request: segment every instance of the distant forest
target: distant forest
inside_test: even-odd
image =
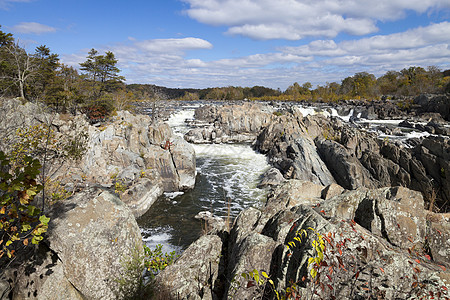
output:
[[[284,91],[268,88],[263,86],[245,87],[237,87],[233,86],[198,89],[173,89],[151,85],[134,84],[128,85],[127,89],[139,96],[143,91],[153,94],[159,94],[169,99],[192,100],[238,100],[247,99],[251,100],[316,101],[326,102],[353,99],[365,99],[398,98],[402,99],[425,93],[435,94],[440,93],[450,93],[450,70],[442,71],[433,65],[426,68],[412,66],[398,71],[390,71],[378,78],[366,72],[361,72],[343,79],[341,83],[333,82],[314,88],[310,82],[301,83],[295,82]]]
[[[101,120],[119,110],[132,108],[132,104],[139,102],[149,103],[167,99],[188,100],[239,100],[312,101],[333,102],[351,99],[406,99],[422,93],[450,93],[450,70],[440,70],[436,65],[425,68],[413,66],[397,71],[390,71],[378,78],[366,72],[357,73],[344,79],[339,83],[333,82],[313,87],[310,82],[299,83],[295,82],[284,91],[268,88],[263,86],[245,87],[214,87],[202,89],[176,89],[147,84],[124,84],[125,78],[119,75],[121,71],[117,66],[118,61],[110,50],[102,54],[93,48],[88,54],[85,61],[76,68],[62,64],[58,56],[45,45],[37,46],[33,53],[28,53],[11,34],[0,31],[0,97],[19,97],[26,100],[44,103],[61,113],[84,113],[93,121]]]

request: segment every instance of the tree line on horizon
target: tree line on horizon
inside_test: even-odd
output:
[[[365,72],[359,72],[352,76],[347,77],[340,83],[334,82],[318,85],[315,89],[309,81],[301,84],[296,82],[289,86],[284,92],[279,89],[273,89],[261,86],[247,87],[234,87],[234,86],[210,88],[194,91],[186,91],[180,99],[187,100],[205,100],[209,99],[222,100],[233,100],[238,99],[261,100],[304,101],[334,102],[334,101],[355,99],[356,100],[364,99],[371,100],[385,98],[396,99],[403,99],[426,93],[431,94],[450,93],[450,70],[441,71],[437,66],[430,66],[425,69],[421,67],[412,66],[398,71],[389,71],[377,79],[375,75]]]
[[[0,24],[0,97],[19,97],[26,100],[44,103],[59,112],[76,114],[78,112],[85,113],[93,122],[103,119],[118,110],[131,108],[132,103],[172,99],[183,100],[242,100],[319,101],[326,102],[353,99],[379,99],[383,97],[398,98],[410,97],[425,93],[450,93],[450,70],[441,71],[436,65],[425,68],[413,66],[397,71],[389,71],[378,78],[366,72],[361,72],[343,79],[341,83],[333,82],[313,88],[310,82],[301,83],[295,82],[283,91],[262,86],[244,87],[229,86],[200,89],[177,89],[158,86],[151,84],[124,84],[125,78],[119,75],[121,71],[117,66],[118,61],[110,50],[101,55],[95,48],[90,50],[84,62],[80,63],[78,69],[60,62],[58,54],[53,53],[46,45],[37,46],[33,53],[28,53],[11,34],[3,32]]]

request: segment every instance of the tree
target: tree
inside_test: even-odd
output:
[[[377,85],[379,89],[379,92],[383,95],[392,95],[396,93],[398,89],[399,83],[399,79],[401,75],[399,72],[395,71],[388,71],[388,72],[379,78],[377,80]]]
[[[80,64],[82,71],[85,71],[84,77],[87,81],[89,85],[85,90],[87,94],[86,101],[83,111],[90,118],[91,122],[96,122],[105,119],[114,109],[113,97],[112,93],[122,87],[121,84],[124,79],[125,78],[117,74],[121,71],[116,66],[118,61],[112,52],[108,51],[103,55],[98,54],[98,50],[91,49],[87,56],[87,60]]]
[[[301,93],[301,89],[300,85],[296,82],[295,83],[287,88],[285,93],[290,96],[292,96],[293,101],[294,100],[298,100],[299,96]]]
[[[374,75],[366,72],[358,72],[360,73],[356,73],[353,77],[354,78],[353,85],[353,96],[365,97],[374,96],[375,94],[374,88],[376,83],[376,79]]]
[[[57,54],[53,54],[47,46],[42,45],[36,48],[34,56],[34,63],[37,64],[36,74],[33,79],[33,85],[32,89],[35,93],[35,97],[37,98],[44,94],[47,88],[56,78],[57,73],[56,71],[59,65],[59,59]]]
[[[118,75],[120,69],[116,65],[118,61],[115,57],[114,52],[108,51],[103,55],[98,55],[98,51],[94,49],[91,49],[87,56],[87,60],[80,64],[82,71],[85,71],[88,78],[94,81],[99,81],[102,83],[106,83],[107,81],[111,81],[120,82],[124,80],[124,77]]]
[[[53,79],[55,75],[55,71],[58,65],[58,55],[51,53],[49,48],[45,46],[38,46],[34,54],[29,54],[24,48],[20,46],[19,42],[14,41],[12,34],[6,34],[0,30],[0,86],[4,91],[8,90],[10,95],[18,94],[23,99],[25,99],[26,90],[29,90],[28,94],[37,98],[43,93],[46,87]]]
[[[7,46],[5,46],[8,61],[10,66],[9,68],[9,72],[5,73],[2,78],[11,80],[17,85],[19,90],[19,94],[22,99],[25,99],[25,94],[24,92],[26,83],[34,76],[37,66],[33,61],[33,57],[26,52],[26,50],[21,47],[18,42]]]

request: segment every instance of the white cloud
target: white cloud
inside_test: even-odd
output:
[[[188,50],[205,49],[210,49],[213,47],[211,43],[202,39],[189,37],[188,38],[172,39],[157,39],[144,41],[140,42],[136,42],[136,46],[143,51],[157,53],[163,53],[172,52],[176,53],[183,52]]]
[[[191,6],[186,11],[188,16],[202,23],[218,26],[229,26],[227,34],[236,34],[262,40],[269,39],[277,39],[298,40],[305,37],[318,36],[332,38],[343,32],[355,35],[362,35],[377,32],[376,22],[397,20],[405,16],[407,11],[413,11],[421,13],[440,8],[450,8],[450,0],[380,0],[376,1],[370,0],[317,0],[313,1],[305,0],[215,0],[183,0]]]
[[[34,22],[22,22],[12,27],[11,30],[16,33],[31,34],[39,34],[56,32],[57,30],[56,28],[52,27],[42,24]]]
[[[33,1],[35,0],[0,0],[0,9],[2,9],[6,10],[10,8],[13,3],[20,3],[18,2],[24,3],[28,3]]]
[[[334,56],[355,55],[360,56],[387,52],[391,53],[394,51],[411,49],[444,43],[450,43],[450,22],[443,22],[438,24],[433,24],[426,27],[420,27],[403,32],[387,35],[377,35],[372,37],[349,41],[344,41],[337,44],[332,40],[316,40],[307,45],[296,47],[287,47],[279,49],[284,53],[299,55]]]
[[[281,47],[270,53],[257,53],[245,56],[207,61],[187,52],[191,50],[208,50],[213,48],[212,44],[205,40],[196,38],[162,39],[142,41],[129,39],[122,44],[106,47],[100,51],[110,50],[114,52],[119,61],[119,65],[128,83],[149,83],[171,87],[189,87],[200,88],[231,85],[240,86],[262,85],[274,88],[285,88],[294,82],[304,82],[309,81],[314,84],[322,84],[326,82],[339,81],[358,72],[365,71],[379,76],[389,70],[398,70],[412,65],[425,67],[431,65],[436,65],[442,68],[450,68],[450,36],[446,33],[450,32],[450,21],[424,27],[420,27],[403,32],[387,35],[380,35],[337,43],[332,40],[316,40],[300,47]],[[89,49],[85,49],[82,55],[63,56],[62,62],[77,66],[79,62],[84,61]]]

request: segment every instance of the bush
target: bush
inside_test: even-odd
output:
[[[10,162],[4,153],[0,151],[0,239],[0,258],[6,254],[10,259],[14,256],[16,252],[31,244],[38,244],[43,238],[43,234],[47,231],[49,219],[44,215],[32,204],[35,195],[43,189],[42,185],[38,184],[36,179],[40,171],[41,165],[39,161],[28,156],[23,157],[22,166],[13,169]]]

